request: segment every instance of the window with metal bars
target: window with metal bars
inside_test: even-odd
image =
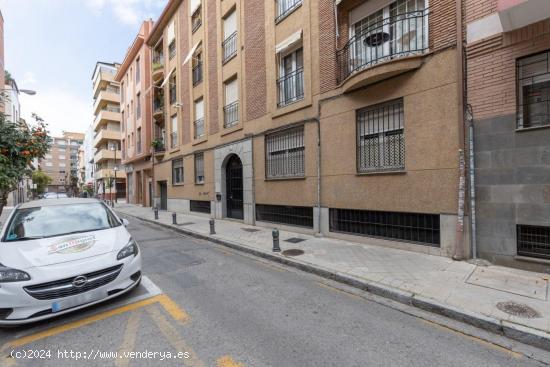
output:
[[[288,206],[276,205],[256,204],[256,220],[260,221],[284,224],[304,227],[313,228],[313,208],[309,207]]]
[[[209,201],[204,201],[190,200],[190,211],[195,212],[210,214],[211,212],[211,202]]]
[[[550,259],[550,227],[546,226],[520,225],[517,225],[517,254],[521,256]]]
[[[276,8],[277,12],[275,20],[276,24],[282,20],[296,9],[302,4],[302,0],[277,0],[276,3]]]
[[[538,54],[522,58],[517,60],[517,97],[518,101],[517,106],[517,128],[520,129],[550,125],[550,51],[546,51]]]
[[[418,243],[436,247],[440,247],[440,222],[439,215],[435,214],[427,214],[377,211],[366,210],[336,209],[330,208],[329,212],[330,222],[330,231],[399,240]]]
[[[265,139],[266,149],[266,178],[304,177],[305,173],[305,157],[304,126],[287,130],[267,135]]]
[[[195,178],[195,182],[196,184],[200,184],[204,183],[205,176],[204,175],[204,153],[200,152],[202,153],[196,153],[194,156]]]
[[[175,185],[179,184],[183,184],[184,180],[184,173],[183,158],[178,158],[180,159],[176,159],[172,160],[172,184]]]
[[[403,100],[399,99],[359,110],[356,117],[357,121],[357,169],[359,173],[366,172],[389,170],[404,170],[405,160],[404,121]]]
[[[176,45],[175,38],[169,45],[169,57],[170,61],[174,56],[175,58],[176,52]]]
[[[177,91],[176,76],[174,73],[169,79],[169,90],[170,104],[175,104],[177,100]]]
[[[192,29],[192,33],[193,33],[201,26],[202,22],[202,8],[200,5],[191,16]]]

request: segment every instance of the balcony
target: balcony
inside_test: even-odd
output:
[[[107,106],[99,111],[94,121],[93,127],[94,131],[97,131],[103,126],[107,123],[112,121],[119,122],[121,121],[121,115],[119,107]]]
[[[337,80],[345,92],[389,78],[420,67],[422,63],[421,57],[428,49],[428,9],[394,15],[379,21],[366,28],[359,34],[354,35],[336,55],[338,68]]]
[[[194,125],[193,123],[194,129],[194,139],[199,139],[205,136],[204,122],[204,118],[200,118],[200,119],[194,121]]]
[[[164,118],[164,99],[163,97],[159,99],[155,99],[153,102],[153,118],[158,121],[163,120]]]
[[[236,102],[231,103],[223,107],[224,115],[224,128],[228,128],[234,126],[238,123],[239,119],[238,110],[238,101],[234,101]]]
[[[117,140],[117,141],[121,139],[121,132],[118,130],[102,129],[95,135],[93,145],[94,147],[99,148],[99,145],[104,142],[108,140]]]
[[[118,88],[108,87],[108,88],[101,90],[98,95],[94,102],[93,111],[94,109],[94,115],[97,115],[101,109],[105,108],[108,104],[114,104],[118,105],[120,102],[120,93]]]
[[[278,102],[277,106],[280,108],[299,101],[303,99],[304,97],[303,67],[296,70],[282,77],[277,80],[278,92]]]
[[[108,68],[100,67],[100,70],[96,77],[94,81],[93,90],[94,95],[96,95],[99,89],[103,89],[105,86],[114,81],[115,71]]]
[[[110,168],[97,168],[94,175],[96,180],[108,178],[113,178],[115,177],[115,173],[114,169]],[[127,173],[123,170],[119,169],[116,171],[116,175],[117,179],[120,178],[125,178]]]
[[[160,55],[155,55],[155,57],[153,57],[152,70],[152,78],[153,82],[157,82],[163,79],[164,77],[164,58],[162,54],[158,54]]]
[[[202,62],[199,61],[193,68],[192,71],[192,80],[193,86],[195,86],[202,82]]]
[[[115,151],[109,149],[103,148],[104,149],[99,149],[94,156],[94,162],[96,163],[100,163],[107,160],[114,160],[115,158]],[[121,159],[122,155],[122,151],[118,150],[116,152],[116,160]]]
[[[223,55],[222,63],[226,63],[227,62],[235,56],[236,56],[237,50],[237,33],[235,30],[235,32],[228,36],[222,43]]]
[[[202,22],[202,11],[201,6],[199,6],[192,15],[191,19],[192,27],[192,33],[193,33],[201,26]]]

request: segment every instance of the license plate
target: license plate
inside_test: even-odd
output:
[[[56,302],[52,303],[52,312],[58,312],[63,310],[81,305],[95,301],[106,297],[105,291],[90,291],[85,293],[78,295]]]

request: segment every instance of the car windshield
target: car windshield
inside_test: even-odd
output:
[[[16,210],[8,226],[4,239],[5,242],[27,240],[48,237],[106,229],[118,226],[121,224],[115,216],[101,203],[80,203],[78,204],[57,205],[28,208],[21,208]]]

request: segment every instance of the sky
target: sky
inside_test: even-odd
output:
[[[48,123],[50,132],[55,136],[61,135],[62,131],[84,132],[92,122],[92,74],[97,61],[114,62],[122,62],[126,51],[136,36],[142,21],[149,18],[156,20],[168,0],[0,0],[0,7],[4,20],[5,67],[16,81],[20,89],[31,89],[37,92],[34,96],[20,94],[21,116],[32,123],[31,114],[36,113]]]

